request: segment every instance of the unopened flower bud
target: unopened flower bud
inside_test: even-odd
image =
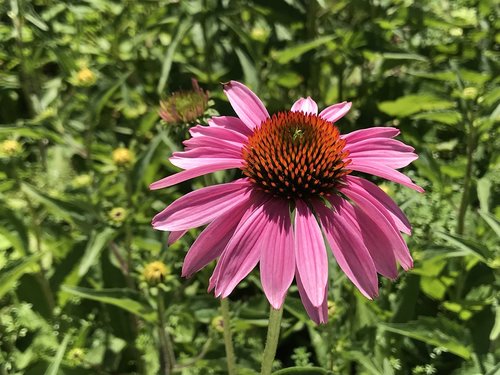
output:
[[[147,283],[153,286],[158,284],[164,281],[166,276],[170,273],[168,268],[163,262],[159,261],[155,261],[146,265],[143,272],[143,275]]]
[[[14,140],[6,140],[1,143],[0,144],[0,153],[7,156],[15,156],[21,153],[22,151],[22,146],[18,141]]]
[[[171,124],[188,123],[194,121],[203,115],[206,109],[207,109],[209,96],[207,91],[202,90],[195,79],[192,79],[192,85],[193,89],[188,91],[181,91],[173,93],[165,99],[160,101],[160,109],[159,114],[166,123]]]
[[[118,166],[125,166],[129,164],[133,161],[134,157],[133,153],[127,148],[121,147],[114,150],[113,151],[112,156],[114,164]]]

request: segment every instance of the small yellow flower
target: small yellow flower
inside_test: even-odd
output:
[[[477,98],[478,92],[477,88],[473,87],[467,87],[463,90],[462,94],[465,99],[473,100]]]
[[[72,364],[74,365],[78,365],[82,363],[84,359],[85,355],[85,353],[83,349],[78,347],[75,347],[68,352],[66,356],[68,361]]]
[[[165,280],[165,278],[170,272],[169,268],[161,261],[155,261],[146,265],[143,271],[143,275],[147,283],[151,285],[157,285]]]
[[[18,141],[14,140],[4,140],[0,145],[0,153],[1,153],[7,156],[14,156],[20,154],[22,151],[22,146]]]
[[[224,330],[224,321],[222,316],[218,315],[219,316],[216,316],[212,319],[211,324],[212,328],[219,332],[223,332]]]
[[[114,164],[118,166],[124,166],[128,165],[133,162],[134,157],[133,153],[127,148],[123,147],[121,147],[114,150],[113,151],[112,156]]]
[[[127,215],[127,211],[125,208],[121,207],[114,207],[109,213],[109,217],[112,221],[116,223],[120,223],[124,221],[126,219]]]
[[[88,68],[84,67],[77,72],[76,77],[77,83],[82,86],[89,86],[95,83],[96,81],[96,76],[94,72]]]

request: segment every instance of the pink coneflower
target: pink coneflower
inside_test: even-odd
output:
[[[232,81],[224,85],[224,91],[239,118],[226,116],[212,118],[207,126],[197,125],[189,130],[192,138],[184,142],[186,151],[174,153],[170,161],[182,171],[152,184],[151,189],[165,188],[189,179],[216,171],[239,168],[243,177],[232,182],[202,188],[180,198],[154,217],[153,228],[172,232],[170,242],[180,238],[188,229],[208,224],[187,253],[182,270],[183,276],[190,276],[214,260],[218,259],[208,290],[215,290],[215,296],[224,298],[259,264],[263,289],[271,305],[277,310],[282,306],[288,289],[295,278],[302,301],[310,317],[319,324],[327,321],[328,259],[325,238],[338,264],[363,295],[371,299],[378,294],[377,273],[393,279],[398,275],[397,262],[406,270],[412,267],[412,259],[400,232],[411,234],[410,224],[395,202],[377,186],[365,179],[351,175],[353,171],[367,173],[400,183],[418,191],[423,190],[396,169],[404,167],[417,158],[413,148],[393,139],[400,131],[391,127],[374,127],[341,135],[334,124],[350,110],[351,103],[345,102],[333,105],[318,113],[317,105],[310,97],[297,100],[290,110],[270,116],[259,98],[243,84]]]

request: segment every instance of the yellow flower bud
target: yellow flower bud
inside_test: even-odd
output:
[[[109,213],[109,217],[112,221],[116,223],[120,223],[124,221],[126,219],[127,215],[127,211],[125,208],[121,207],[114,207]]]
[[[84,67],[77,72],[76,76],[76,80],[78,84],[78,85],[85,86],[89,86],[95,83],[96,81],[96,76],[94,72],[88,68]]]
[[[121,147],[114,150],[113,151],[112,156],[114,164],[118,166],[125,166],[133,162],[134,157],[133,153],[128,149],[123,147]]]
[[[22,146],[18,141],[14,140],[4,140],[0,145],[0,153],[5,155],[8,156],[14,156],[20,154],[22,151]]]
[[[473,87],[467,87],[463,90],[462,94],[465,99],[473,100],[477,98],[478,92],[477,88]]]
[[[147,283],[153,286],[157,285],[165,280],[165,277],[171,272],[168,268],[163,262],[159,261],[155,261],[146,265],[143,271],[143,275]]]
[[[212,319],[211,324],[212,328],[219,332],[223,332],[224,330],[224,322],[223,317],[219,315],[220,316],[216,316]]]

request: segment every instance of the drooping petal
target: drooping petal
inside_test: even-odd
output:
[[[254,129],[267,119],[269,117],[269,113],[259,98],[248,88],[244,85],[236,81],[231,81],[224,84],[224,91],[237,115],[250,129]]]
[[[249,209],[250,201],[243,201],[243,203],[232,208],[233,209],[218,217],[208,225],[206,229],[199,235],[189,250],[183,262],[182,273],[182,277],[189,277],[194,273],[205,267],[209,263],[219,257],[222,253],[225,247],[233,235],[235,230],[243,215]]]
[[[170,176],[166,177],[151,184],[150,187],[151,190],[155,190],[165,188],[179,183],[187,180],[207,174],[222,170],[241,167],[243,161],[236,159],[231,159],[221,162],[215,162],[212,164],[205,165],[182,171]]]
[[[196,227],[207,224],[219,216],[232,209],[244,201],[249,199],[251,189],[250,184],[246,178],[229,183],[216,185],[203,188],[189,193],[175,201],[165,209],[154,217],[152,224],[155,229],[169,231],[178,231]]]
[[[364,211],[374,223],[370,224],[367,219],[363,221],[368,230],[371,229],[379,234],[380,241],[384,243],[384,247],[387,251],[391,251],[406,271],[413,266],[413,262],[406,244],[400,233],[396,224],[390,215],[381,203],[376,200],[367,198],[363,193],[364,191],[354,186],[348,186],[341,189],[341,192],[356,203],[360,209]],[[386,256],[387,262],[390,263],[393,261]],[[360,224],[362,229],[363,225]]]
[[[315,323],[320,324],[326,324],[328,320],[328,302],[327,298],[328,290],[328,283],[325,287],[324,296],[323,301],[319,307],[315,307],[310,300],[305,290],[298,271],[297,270],[296,274],[296,281],[299,292],[300,297],[305,309],[309,316]]]
[[[402,173],[388,166],[384,165],[378,165],[367,161],[362,163],[358,160],[355,165],[349,164],[349,169],[355,170],[361,172],[370,174],[384,178],[388,180],[393,181],[408,187],[419,192],[424,192],[424,189],[412,182],[411,179]]]
[[[247,137],[252,134],[252,130],[242,122],[239,118],[231,116],[220,116],[218,117],[214,117],[208,121],[209,127],[219,127],[231,130],[242,134]]]
[[[278,309],[282,306],[288,289],[292,283],[295,272],[294,242],[288,202],[283,200],[268,203],[268,211],[271,218],[261,234],[262,240],[260,246],[261,250],[260,265],[260,275],[263,289],[272,307]]]
[[[391,127],[371,127],[373,128],[362,129],[351,132],[342,136],[346,141],[348,145],[368,139],[380,137],[387,138],[392,138],[396,136],[400,133],[399,129]]]
[[[169,233],[167,243],[170,246],[182,237],[184,236],[187,231],[188,230],[182,230],[180,231],[173,231]]]
[[[322,305],[324,297],[324,290],[328,280],[328,262],[325,244],[321,232],[321,230],[310,208],[300,200],[296,200],[295,230],[295,253],[297,269],[303,283],[304,289],[313,306],[317,307]]]
[[[331,122],[335,122],[337,121],[346,115],[349,111],[352,105],[352,103],[351,102],[347,102],[343,101],[345,102],[335,104],[330,106],[326,108],[322,111],[320,112],[319,117]]]
[[[375,220],[369,215],[357,206],[354,206],[354,213],[359,226],[363,241],[370,254],[378,273],[394,280],[398,274],[396,260],[394,252],[391,246],[391,239],[387,235],[387,229],[384,223]]]
[[[293,105],[291,109],[292,112],[302,112],[317,115],[318,111],[318,107],[316,102],[309,96],[306,98],[301,98],[296,101]]]
[[[345,178],[350,189],[356,191],[367,199],[373,203],[378,202],[383,206],[378,208],[382,211],[385,209],[385,211],[394,221],[398,229],[404,233],[411,234],[411,225],[406,216],[399,207],[392,199],[392,198],[376,185],[365,179],[350,175]]]
[[[218,272],[218,277],[215,283],[215,296],[225,298],[233,291],[237,284],[253,270],[260,259],[262,238],[262,233],[264,229],[269,223],[271,210],[274,206],[272,201],[268,201],[257,207],[248,217],[245,221],[241,221],[233,236],[224,250],[223,254],[218,263],[214,272]]]
[[[358,225],[348,213],[348,211],[353,211],[352,207],[346,200],[336,197],[331,197],[331,202],[335,210],[335,213],[318,201],[313,201],[313,205],[321,224],[334,256],[339,266],[353,283],[367,298],[371,299],[378,294],[378,282],[376,268],[368,250],[363,241]]]

